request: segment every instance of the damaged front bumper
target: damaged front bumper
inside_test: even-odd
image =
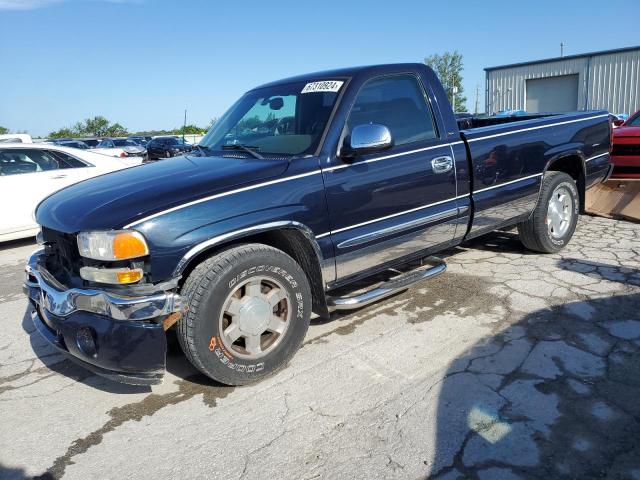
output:
[[[56,280],[44,267],[43,251],[37,251],[30,258],[26,267],[26,277],[23,289],[34,307],[31,316],[37,330],[54,348],[93,372],[119,382],[145,385],[161,383],[165,370],[167,345],[163,322],[170,315],[182,312],[181,298],[177,293],[169,291],[137,296],[123,295],[96,289],[67,288]]]

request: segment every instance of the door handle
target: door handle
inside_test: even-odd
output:
[[[449,156],[441,156],[443,157],[438,157],[431,160],[432,171],[436,174],[441,174],[450,172],[453,168],[453,159]]]
[[[51,177],[53,179],[62,179],[67,178],[67,175],[65,174],[62,174],[58,175]]]

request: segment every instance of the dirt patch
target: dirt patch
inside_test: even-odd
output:
[[[67,466],[74,464],[73,458],[86,452],[92,447],[100,444],[103,440],[105,434],[113,431],[125,423],[131,421],[139,421],[145,417],[151,416],[165,407],[178,404],[186,401],[201,393],[206,406],[215,407],[219,399],[224,398],[233,391],[233,387],[212,386],[204,383],[206,381],[203,376],[199,375],[175,382],[179,387],[177,391],[164,394],[150,394],[140,401],[111,409],[108,414],[111,418],[103,426],[87,435],[74,441],[69,447],[64,455],[56,459],[51,467],[43,474],[35,478],[42,479],[58,479],[63,476]]]

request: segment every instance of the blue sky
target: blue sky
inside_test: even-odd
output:
[[[476,86],[480,85],[480,109],[484,107],[484,67],[558,56],[560,42],[566,42],[568,54],[640,45],[640,3],[636,0],[440,1],[274,1],[221,2],[204,0],[0,0],[0,92],[0,125],[40,135],[99,113],[134,130],[172,128],[181,125],[184,107],[188,110],[188,122],[205,126],[212,117],[219,117],[243,92],[260,83],[300,73],[337,67],[377,63],[422,61],[426,55],[457,49],[464,56],[464,82],[469,108],[473,112]]]

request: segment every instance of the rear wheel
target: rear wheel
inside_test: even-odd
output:
[[[182,293],[188,303],[188,310],[184,318],[179,322],[177,332],[181,347],[194,366],[212,379],[228,385],[240,385],[256,381],[276,371],[293,356],[301,344],[308,328],[311,311],[311,297],[308,281],[300,266],[290,257],[277,249],[262,244],[248,244],[232,248],[208,259],[196,267],[186,280]]]
[[[552,171],[545,173],[537,205],[531,216],[525,221],[518,225],[519,236],[524,246],[531,250],[546,253],[555,253],[565,247],[572,237],[576,227],[579,213],[579,197],[575,182],[569,175],[563,172]]]

